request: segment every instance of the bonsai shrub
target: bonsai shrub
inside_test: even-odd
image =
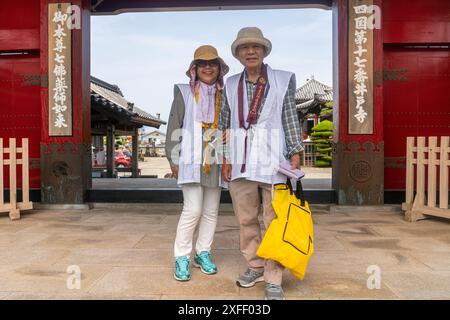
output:
[[[322,108],[321,108],[319,116],[322,120],[327,119],[328,119],[332,120],[333,110],[333,103],[331,100],[330,102],[326,102]]]
[[[331,145],[331,141],[333,134],[333,122],[328,120],[324,120],[312,128],[311,141],[312,139],[315,145],[315,149],[317,152],[315,166],[318,167],[330,167],[332,159],[331,158],[330,153],[332,149]]]

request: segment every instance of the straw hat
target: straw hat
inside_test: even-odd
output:
[[[194,58],[191,63],[186,73],[186,74],[190,79],[190,71],[193,66],[196,62],[198,60],[215,60],[215,59],[219,60],[221,67],[221,69],[224,76],[229,70],[229,68],[222,58],[220,58],[218,54],[217,49],[212,46],[208,45],[204,45],[197,48],[194,54]]]
[[[234,57],[238,58],[237,54],[237,50],[240,45],[254,43],[262,45],[266,48],[265,53],[265,57],[269,55],[272,49],[271,41],[264,37],[262,32],[259,28],[255,27],[245,27],[239,31],[236,39],[231,46],[231,50]]]

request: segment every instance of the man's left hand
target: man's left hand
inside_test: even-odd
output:
[[[299,154],[295,154],[293,155],[292,155],[290,159],[291,169],[300,169],[300,156]]]

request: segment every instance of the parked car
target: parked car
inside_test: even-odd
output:
[[[131,158],[126,155],[123,151],[116,151],[115,154],[115,166],[118,168],[129,168],[132,166],[132,162]]]

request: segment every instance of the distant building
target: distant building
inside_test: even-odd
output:
[[[166,135],[162,132],[158,130],[155,130],[149,133],[145,133],[140,135],[140,153],[144,153],[145,156],[150,156],[154,157],[156,156],[161,157],[165,157],[165,149]]]
[[[310,80],[309,78],[307,82],[296,90],[295,98],[297,110],[302,128],[302,133],[311,134],[311,129],[320,122],[320,119],[327,119],[332,121],[333,88],[314,79],[312,75]]]
[[[118,162],[116,151],[117,145],[115,138],[117,136],[127,137],[126,144],[121,147],[132,150],[123,150],[131,152],[130,156],[131,162],[120,170],[130,170],[135,178],[138,176],[138,167],[137,163],[139,146],[138,129],[145,127],[157,128],[167,123],[160,119],[159,115],[154,116],[137,107],[126,99],[118,86],[104,81],[95,77],[91,76],[90,89],[91,108],[92,161],[93,172],[101,172],[100,176],[103,176],[103,171],[106,170],[106,177],[115,177],[117,172]]]

